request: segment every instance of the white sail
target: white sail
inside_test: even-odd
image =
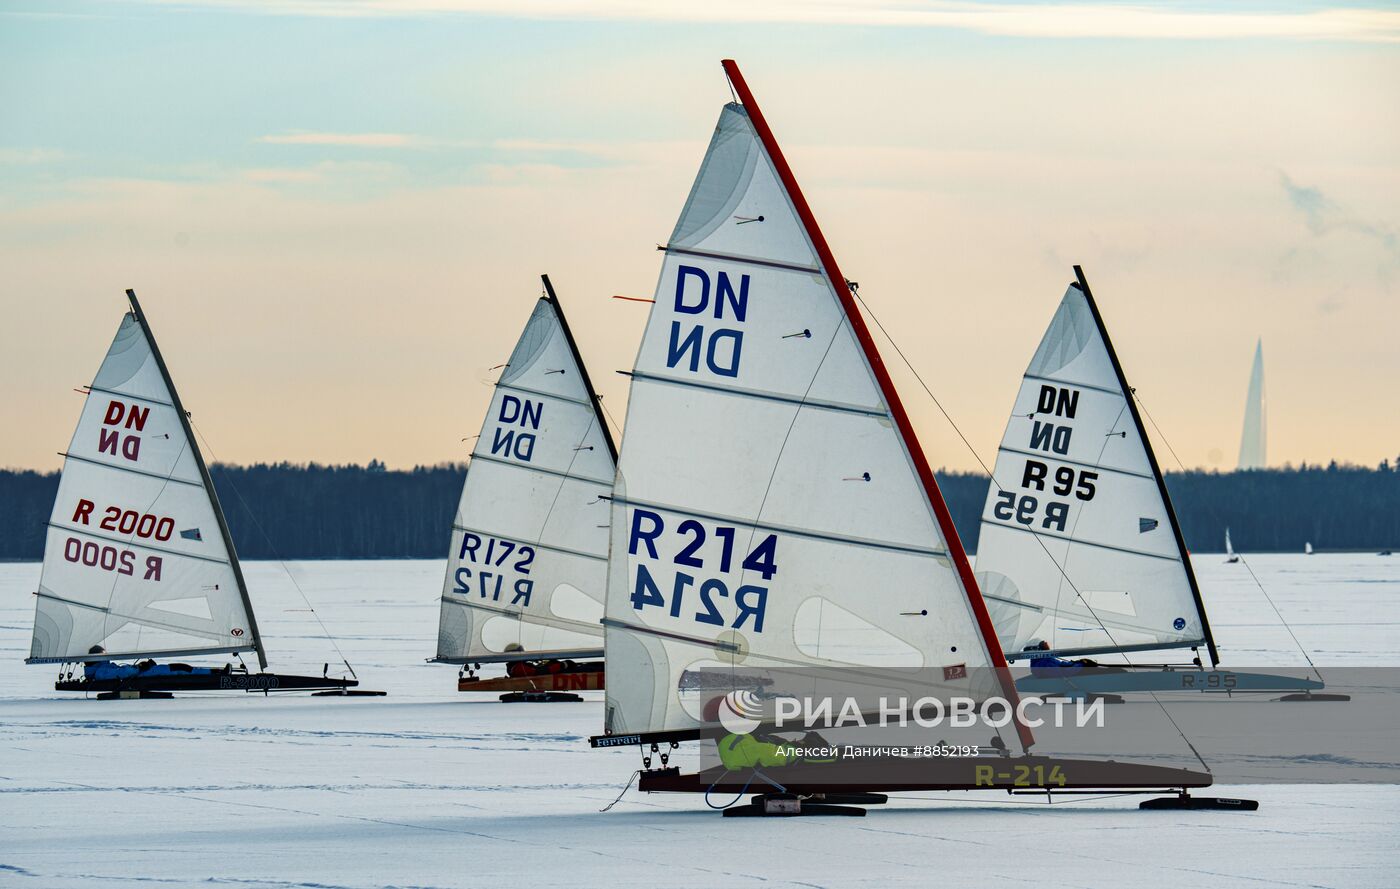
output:
[[[1304,552],[1308,555],[1312,555],[1314,551],[1311,542],[1305,542],[1305,548]]]
[[[125,315],[90,390],[63,465],[57,497],[49,522],[29,662],[56,662],[144,656],[191,655],[258,650],[257,632],[236,561],[196,443],[192,439],[178,399],[133,298],[133,313]],[[89,648],[101,645],[107,654],[90,657]]]
[[[687,675],[780,667],[841,670],[856,665],[939,669],[946,678],[1002,663],[979,628],[980,598],[963,584],[954,560],[967,564],[953,529],[941,525],[908,444],[882,383],[849,291],[834,289],[835,266],[765,127],[750,98],[724,107],[693,187],[666,247],[656,297],[635,363],[613,508],[606,639],[608,671],[605,729],[612,735],[689,730],[703,724],[702,701],[680,691]],[[974,672],[959,694],[986,695],[988,671]],[[741,98],[747,88],[729,67]]]
[[[1238,464],[1238,469],[1258,469],[1267,467],[1266,428],[1267,420],[1262,349],[1262,338],[1256,346],[1246,403]]]
[[[1077,282],[1068,288],[1025,374],[1000,448],[982,519],[977,558],[978,577],[1008,658],[1023,657],[1025,647],[1045,641],[1055,651],[1075,653],[1195,646],[1209,638],[1192,575],[1158,469],[1091,296]]]
[[[596,656],[601,655],[603,602],[607,571],[608,505],[615,469],[614,447],[556,302],[541,297],[500,378],[473,453],[455,519],[441,603],[437,660],[460,663],[491,662],[548,656]]]
[[[1229,530],[1228,527],[1225,532],[1225,546],[1227,557],[1227,562],[1238,562],[1238,557],[1233,548]]]

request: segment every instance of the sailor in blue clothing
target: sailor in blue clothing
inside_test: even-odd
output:
[[[154,677],[184,675],[213,675],[231,670],[230,665],[217,669],[198,667],[177,663],[167,665],[159,664],[150,658],[133,664],[118,664],[110,660],[88,661],[84,666],[84,677],[89,680],[122,680],[137,677]],[[105,649],[98,644],[89,649],[89,655],[106,654]]]
[[[1038,644],[1026,647],[1026,651],[1039,651],[1048,653],[1033,656],[1030,662],[1032,675],[1038,678],[1064,678],[1078,674],[1087,668],[1098,668],[1100,664],[1090,659],[1068,660],[1057,658],[1049,654],[1050,644],[1042,639]]]
[[[109,660],[89,661],[84,664],[84,675],[87,680],[101,680],[124,679],[136,675],[138,671],[137,667],[132,665],[121,665]],[[90,655],[105,654],[105,649],[100,645],[94,645],[88,650]]]

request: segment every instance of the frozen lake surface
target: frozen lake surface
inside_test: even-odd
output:
[[[601,704],[508,705],[455,691],[455,670],[423,663],[434,651],[442,561],[244,563],[273,670],[316,673],[337,658],[297,589],[304,591],[367,687],[388,690],[388,698],[352,699],[213,694],[162,701],[83,701],[52,691],[53,667],[26,667],[38,564],[0,564],[0,886],[67,887],[226,885],[249,887],[704,886],[1040,886],[1055,887],[1400,886],[1400,789],[1365,785],[1222,787],[1220,795],[1259,798],[1259,813],[1139,812],[1135,800],[1087,798],[1049,806],[986,793],[900,797],[862,819],[724,820],[696,797],[629,794],[610,812],[601,813],[639,765],[635,750],[592,751],[585,739],[601,729]],[[1400,560],[1364,555],[1252,556],[1251,563],[1300,639],[1322,666],[1400,666]],[[1209,553],[1195,560],[1226,665],[1301,665],[1302,657],[1245,570]]]

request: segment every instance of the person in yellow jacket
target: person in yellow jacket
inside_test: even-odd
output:
[[[761,741],[750,734],[738,734],[730,733],[717,743],[719,757],[725,768],[734,771],[761,767],[772,768],[786,765],[797,759],[785,753],[782,745]]]
[[[793,750],[794,744],[790,742],[775,743],[762,740],[750,734],[730,733],[718,741],[717,746],[720,759],[725,768],[731,771],[760,768],[774,768],[799,762],[834,762],[836,757],[815,759],[796,754]],[[816,744],[830,746],[821,736],[809,736],[797,744],[805,746]]]

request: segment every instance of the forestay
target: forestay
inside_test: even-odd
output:
[[[437,660],[456,663],[505,661],[529,658],[600,656],[608,539],[608,505],[615,469],[615,447],[557,301],[541,297],[499,380],[469,466],[454,524],[441,604]]]
[[[183,656],[259,650],[259,639],[241,576],[203,461],[158,350],[133,295],[132,312],[124,317],[87,395],[77,428],[66,454],[54,508],[49,520],[29,662],[56,662],[156,656]],[[88,655],[95,644],[105,647],[106,655]]]
[[[954,563],[955,531],[941,527],[926,489],[885,390],[888,377],[875,370],[854,305],[816,227],[732,62],[726,64],[744,105],[725,105],[684,209],[666,246],[658,287],[635,364],[613,508],[606,639],[608,671],[605,730],[611,735],[685,731],[703,725],[707,696],[686,689],[725,689],[724,677],[773,666],[849,673],[856,666],[924,668],[947,682],[941,691],[983,697],[996,692],[996,678],[983,668],[1001,663],[978,628],[976,589],[965,589]]]
[[[1097,309],[1081,278],[1065,294],[1025,374],[1000,447],[984,510],[976,562],[978,578],[1008,659],[1026,656],[1025,647],[1044,641],[1057,653],[1078,654],[1197,646],[1210,638],[1195,582],[1158,467]]]

